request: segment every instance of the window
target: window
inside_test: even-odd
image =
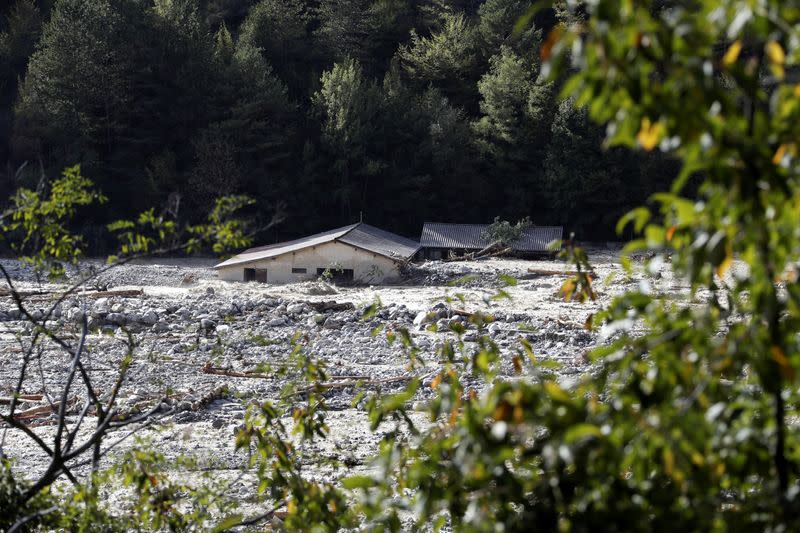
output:
[[[305,268],[292,268],[292,271],[290,271],[294,274],[305,274],[307,273],[307,269]]]
[[[246,282],[250,282],[254,281],[263,283],[267,283],[267,269],[245,268],[244,273],[243,280]]]
[[[345,282],[352,282],[354,279],[354,270],[352,269],[328,268],[330,269],[322,268],[317,268],[317,275],[321,276],[327,271],[329,271],[331,275],[331,280],[338,283]]]

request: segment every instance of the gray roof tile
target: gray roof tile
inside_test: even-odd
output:
[[[488,228],[488,224],[468,224],[434,223],[425,222],[419,244],[424,248],[434,248],[479,250],[484,248],[490,244],[487,240],[482,238],[481,234]],[[520,239],[510,244],[513,250],[523,252],[539,252],[550,251],[549,244],[554,241],[561,240],[563,235],[563,226],[533,226],[526,229]]]
[[[419,248],[419,243],[387,231],[362,223],[357,223],[286,242],[251,248],[215,266],[215,268],[227,267],[279,256],[287,253],[330,242],[337,241],[371,252],[394,259],[403,260],[410,258]]]

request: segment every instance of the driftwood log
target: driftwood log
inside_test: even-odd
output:
[[[468,253],[462,256],[449,258],[442,260],[445,262],[452,262],[470,260],[476,260],[499,256],[507,254],[511,252],[511,248],[503,245],[500,243],[494,243],[476,252]]]
[[[597,276],[593,271],[585,272],[546,269],[528,268],[527,270],[529,274],[533,274],[535,276],[575,276],[581,274],[586,274],[592,278],[596,278]]]

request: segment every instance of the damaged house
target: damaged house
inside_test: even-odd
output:
[[[451,255],[463,256],[465,253],[481,251],[491,244],[484,236],[489,224],[470,224],[434,223],[426,222],[423,227],[420,242],[421,249],[420,253],[424,258],[433,260],[446,258]],[[549,245],[554,241],[561,241],[563,233],[563,226],[532,226],[525,229],[519,239],[508,243],[513,255],[528,256],[553,253]]]
[[[334,281],[372,283],[383,283],[399,278],[399,268],[420,250],[417,242],[363,223],[357,223],[295,240],[249,249],[215,266],[220,279],[228,281],[253,281],[278,284],[315,279],[323,275],[331,277]]]

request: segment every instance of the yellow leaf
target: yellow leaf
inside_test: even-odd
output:
[[[800,84],[798,84],[794,86],[794,96],[796,97],[800,97]]]
[[[765,51],[770,63],[770,67],[774,76],[779,79],[783,78],[785,74],[784,66],[785,58],[785,53],[780,44],[774,41],[770,41],[765,46]]]
[[[514,406],[513,413],[513,418],[515,423],[520,424],[524,421],[524,411],[521,405],[519,403]]]
[[[783,159],[786,153],[786,144],[781,144],[776,151],[772,159],[773,164],[778,165]]]
[[[666,239],[669,243],[671,241],[678,227],[673,225],[667,230],[666,235]]]
[[[289,500],[287,504],[287,510],[289,514],[292,514],[296,512],[296,504],[293,500]]]
[[[542,61],[547,61],[551,56],[553,47],[558,43],[564,33],[564,29],[563,25],[558,25],[549,32],[547,37],[540,47],[540,56]]]
[[[431,382],[430,386],[433,390],[437,389],[442,380],[443,376],[440,372]]]
[[[650,151],[659,143],[661,136],[663,127],[660,121],[653,123],[651,121],[648,117],[642,117],[640,130],[637,135],[637,141],[644,150]]]
[[[552,381],[548,381],[544,383],[544,387],[549,396],[553,399],[564,403],[568,403],[572,400],[567,393],[556,383]]]
[[[784,143],[779,146],[774,155],[772,159],[773,164],[779,165],[787,155],[794,157],[797,152],[797,146],[793,143]]]
[[[778,365],[782,376],[786,379],[791,382],[795,380],[795,370],[786,356],[784,350],[779,346],[776,345],[771,347],[771,351],[772,357]]]
[[[664,466],[665,472],[668,476],[672,476],[674,468],[674,455],[670,448],[664,448],[662,451],[662,455]]]
[[[741,40],[735,40],[729,47],[722,58],[722,62],[723,66],[728,67],[734,63],[738,58],[742,48]]]
[[[732,264],[733,260],[733,255],[732,246],[730,240],[726,245],[726,254],[724,258],[721,263],[717,266],[716,271],[717,274],[721,279],[729,269]]]
[[[496,408],[494,414],[494,420],[499,421],[504,421],[508,419],[511,410],[510,406],[507,402],[503,401]]]
[[[774,41],[771,41],[766,44],[765,49],[767,55],[771,63],[783,65],[785,61],[785,53],[783,49],[780,44]]]

